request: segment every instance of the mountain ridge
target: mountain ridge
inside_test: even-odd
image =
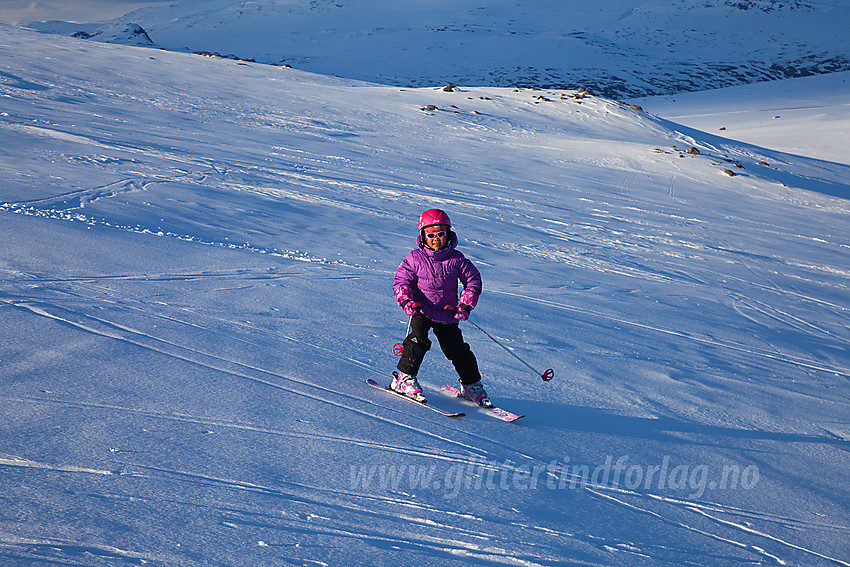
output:
[[[850,7],[844,2],[715,1],[685,0],[674,5],[656,0],[635,4],[617,0],[578,6],[548,0],[529,6],[502,1],[483,4],[478,0],[403,3],[297,0],[261,0],[249,2],[184,0],[168,6],[138,9],[106,24],[111,27],[137,23],[158,47],[176,51],[212,53],[274,65],[289,65],[313,72],[404,87],[450,84],[565,89],[582,86],[610,98],[635,97],[704,90],[768,80],[791,78],[850,69],[850,42],[843,31],[850,18]],[[109,33],[91,38],[123,43]]]

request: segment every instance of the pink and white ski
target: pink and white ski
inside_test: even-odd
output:
[[[462,412],[448,412],[427,404],[427,402],[418,400],[387,387],[382,386],[372,379],[367,379],[366,383],[373,387],[384,391],[428,409],[446,417],[456,418],[465,416],[466,414]]]
[[[497,418],[507,422],[513,422],[525,416],[512,413],[492,405],[487,406],[476,404],[474,402],[463,397],[461,391],[457,388],[451,385],[445,385],[440,389],[446,394],[457,397],[468,402],[476,405],[484,411]]]

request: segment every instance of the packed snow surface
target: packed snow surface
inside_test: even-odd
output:
[[[3,388],[0,398],[0,562],[4,565],[241,565],[850,565],[850,302],[849,159],[798,155],[684,126],[605,98],[566,91],[474,87],[405,89],[238,61],[63,38],[0,25],[0,220],[5,241],[0,259],[0,366]],[[508,425],[438,392],[455,374],[435,345],[419,374],[431,404],[468,415],[453,421],[367,386],[368,377],[387,383],[407,321],[391,295],[392,274],[414,243],[417,216],[431,206],[448,211],[465,254],[482,270],[485,288],[471,319],[511,353],[465,322],[461,326],[478,359],[492,400],[525,418]],[[556,378],[546,383],[511,354],[540,372],[552,367]],[[816,127],[798,133],[816,145]]]

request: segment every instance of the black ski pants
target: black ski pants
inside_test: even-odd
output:
[[[463,384],[471,384],[479,381],[481,377],[476,359],[468,344],[464,342],[461,330],[458,324],[445,324],[433,322],[424,315],[416,315],[411,318],[411,329],[409,334],[403,342],[403,349],[401,358],[397,366],[399,371],[415,376],[418,372],[426,353],[430,350],[432,343],[428,337],[429,331],[433,329],[435,335],[445,356],[451,361]]]

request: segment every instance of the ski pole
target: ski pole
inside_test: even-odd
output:
[[[393,345],[392,351],[395,356],[401,356],[403,352],[403,343],[400,342]],[[405,336],[410,334],[412,318],[411,316],[408,321],[407,330]]]
[[[471,321],[468,322],[484,334],[491,340],[510,354],[531,370],[541,377],[543,381],[551,381],[554,377],[554,370],[550,368],[541,374],[539,374],[537,370],[530,365],[511,350],[500,342],[477,324]]]

